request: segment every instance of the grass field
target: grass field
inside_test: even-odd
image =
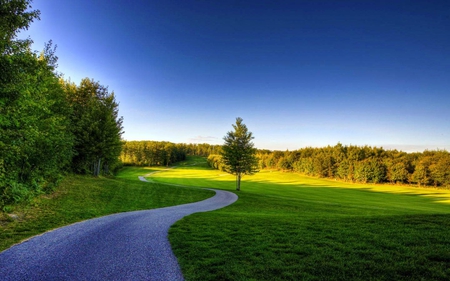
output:
[[[146,183],[138,180],[138,176],[165,169],[163,168],[151,168],[125,167],[117,178],[96,178],[88,176],[68,176],[52,195],[44,195],[34,199],[31,205],[16,206],[12,212],[18,219],[13,219],[4,213],[0,213],[0,251],[5,249],[27,238],[61,226],[88,219],[115,213],[128,211],[157,208],[199,201],[214,195],[212,191],[193,188],[186,188],[171,186],[155,183]]]
[[[352,184],[305,177],[295,174],[263,171],[255,175],[244,177],[238,201],[229,207],[213,212],[194,214],[178,222],[171,228],[169,237],[187,280],[450,280],[450,192],[445,190],[423,189],[386,185],[368,185]],[[187,165],[150,175],[152,181],[185,185],[210,187],[234,191],[234,177],[215,170],[210,170],[204,163],[193,166]]]
[[[388,185],[370,185],[350,184],[306,177],[291,173],[282,173],[275,171],[263,171],[255,175],[244,177],[238,201],[229,207],[212,212],[194,214],[178,222],[171,228],[169,237],[187,280],[450,280],[450,192],[445,190],[412,188]],[[19,219],[11,219],[5,213],[0,216],[0,251],[24,239],[57,227],[86,219],[119,212],[155,208],[202,200],[213,195],[211,191],[163,184],[168,183],[190,186],[210,187],[234,191],[234,177],[218,171],[209,169],[203,158],[191,158],[174,169],[126,167],[117,178],[98,178],[75,176],[68,176],[54,194],[36,198],[31,205],[14,207],[13,212]],[[137,177],[146,174],[153,183],[139,182]]]

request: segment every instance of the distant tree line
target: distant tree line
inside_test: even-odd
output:
[[[199,144],[195,144],[189,143],[191,144],[181,144],[185,146],[186,152],[187,155],[198,156],[202,156],[206,157],[212,154],[220,153],[222,145],[213,145],[205,143]]]
[[[0,6],[0,209],[6,205],[28,199],[37,194],[52,190],[64,173],[72,172],[97,175],[109,172],[119,165],[118,157],[121,149],[122,118],[118,116],[118,106],[113,93],[109,93],[107,88],[90,79],[83,79],[79,85],[62,79],[62,75],[56,71],[58,58],[55,54],[55,49],[50,41],[40,53],[31,50],[32,39],[21,40],[16,37],[20,30],[27,29],[33,20],[39,19],[40,12],[32,9],[28,0],[4,0]]]
[[[419,186],[450,187],[450,153],[444,150],[426,151],[419,153],[408,153],[396,150],[386,150],[382,148],[366,146],[349,146],[339,144],[320,148],[309,147],[291,151],[280,151],[258,150],[259,165],[260,169],[275,169],[296,172],[311,176],[337,179],[350,182],[373,183],[390,183],[415,184]],[[212,168],[223,170],[224,168],[220,155],[209,155],[208,162]]]
[[[169,142],[147,141],[125,141],[120,155],[120,159],[124,165],[143,166],[168,166],[176,162],[186,160],[186,153],[182,146]]]
[[[188,155],[201,156],[206,156],[219,150],[221,146],[206,144],[177,144],[169,142],[147,141],[124,141],[122,151],[120,155],[120,159],[124,165],[143,166],[156,166],[160,165],[165,166],[169,166],[176,162],[185,160]]]

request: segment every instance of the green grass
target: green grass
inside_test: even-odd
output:
[[[245,177],[238,201],[229,207],[212,212],[194,214],[179,221],[170,230],[169,237],[175,253],[179,260],[186,280],[450,280],[450,217],[449,190],[422,189],[388,185],[370,185],[350,184],[301,176],[296,174],[265,171],[253,176]],[[151,175],[153,181],[198,186],[205,186],[234,191],[234,177],[215,170],[211,170],[204,165],[180,167]]]
[[[255,175],[244,177],[238,201],[231,206],[212,212],[194,214],[178,222],[171,228],[169,237],[187,280],[450,280],[450,192],[445,190],[412,188],[388,185],[370,185],[350,184],[301,176],[297,174],[263,171]],[[234,177],[207,167],[203,158],[194,157],[180,164],[174,169],[125,167],[116,179],[73,176],[67,177],[55,193],[50,196],[41,196],[28,206],[17,206],[13,212],[20,217],[18,221],[8,219],[3,213],[0,222],[0,250],[29,237],[63,225],[86,219],[124,211],[155,208],[202,200],[212,195],[211,191],[166,185],[164,183],[209,187],[234,191]],[[136,180],[139,175],[146,175],[155,183],[146,183]]]
[[[203,200],[213,195],[212,191],[193,188],[185,188],[155,183],[147,183],[139,181],[137,176],[164,169],[162,168],[147,168],[125,167],[116,178],[95,178],[87,176],[69,176],[63,181],[54,194],[41,196],[37,198],[29,205],[16,206],[13,212],[20,219],[14,220],[0,212],[0,251],[5,249],[27,238],[61,226],[92,218],[120,212],[164,207]]]

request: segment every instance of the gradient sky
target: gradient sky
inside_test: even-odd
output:
[[[222,139],[237,117],[242,117],[254,137],[255,147],[280,150],[341,144],[380,146],[408,151],[422,151],[426,149],[450,149],[450,1],[248,1],[197,1],[35,0],[32,7],[41,10],[41,20],[35,22],[23,36],[30,36],[35,42],[33,48],[40,51],[50,38],[57,47],[60,73],[77,84],[85,77],[93,78],[115,92],[124,120],[124,140],[163,140],[178,143],[199,143],[222,144]]]

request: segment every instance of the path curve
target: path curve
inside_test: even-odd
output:
[[[77,223],[48,232],[32,238],[5,251],[0,254],[0,280],[184,280],[176,258],[173,253],[168,238],[168,230],[170,226],[183,217],[193,213],[210,211],[222,208],[235,202],[238,198],[236,194],[225,191],[210,189],[216,192],[214,197],[198,202],[163,208],[114,214]]]

